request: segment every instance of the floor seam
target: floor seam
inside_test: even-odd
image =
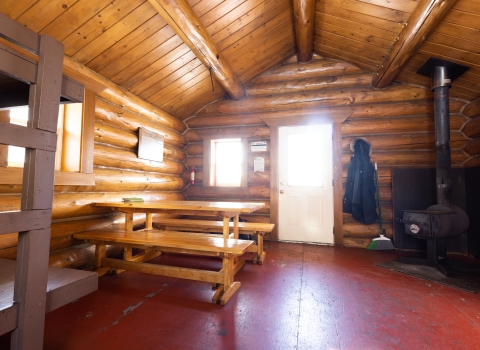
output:
[[[299,310],[297,326],[297,340],[296,349],[300,348],[299,347],[299,332],[301,313],[302,294],[303,284],[303,275],[305,263],[305,247],[303,244],[302,251],[302,259],[300,287],[299,304]]]

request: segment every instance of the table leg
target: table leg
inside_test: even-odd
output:
[[[128,231],[133,231],[133,213],[125,213],[125,230]]]
[[[145,229],[150,230],[153,228],[153,214],[151,213],[146,213],[146,224]]]
[[[223,218],[223,235],[224,239],[225,239],[229,238],[229,218],[225,216]]]
[[[234,232],[234,238],[237,239],[239,238],[239,215],[235,215],[234,218],[234,229],[233,234]]]

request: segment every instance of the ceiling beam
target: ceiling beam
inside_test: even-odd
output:
[[[297,62],[309,62],[312,60],[313,50],[314,16],[315,12],[315,0],[293,0],[294,10],[294,15],[297,51]]]
[[[240,82],[233,72],[229,64],[223,56],[198,18],[186,0],[148,0],[157,11],[204,65],[209,68],[220,84],[228,93],[233,100],[242,100],[246,95],[245,91]]]
[[[428,35],[432,32],[443,18],[449,11],[457,0],[421,0],[400,33],[391,52],[383,64],[377,75],[373,78],[372,85],[378,88],[386,88],[396,77],[410,57],[414,54],[423,43]]]

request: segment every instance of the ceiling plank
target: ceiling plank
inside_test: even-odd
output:
[[[313,35],[315,15],[315,0],[293,0],[294,13],[295,29],[298,62],[307,62],[311,61],[313,54]]]
[[[442,19],[448,12],[457,0],[421,0],[409,19],[401,33],[388,58],[383,63],[383,67],[379,70],[378,75],[372,80],[372,85],[378,88],[386,88],[395,78],[409,59],[417,50],[427,37],[436,27]]]
[[[242,100],[245,96],[245,91],[230,66],[217,47],[191,8],[186,0],[175,0],[171,1],[161,0],[148,0],[152,5],[185,43],[195,54],[206,67],[211,70],[220,84],[234,100]]]

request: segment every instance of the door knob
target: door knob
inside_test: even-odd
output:
[[[280,194],[283,194],[284,192],[284,190],[280,190]]]

